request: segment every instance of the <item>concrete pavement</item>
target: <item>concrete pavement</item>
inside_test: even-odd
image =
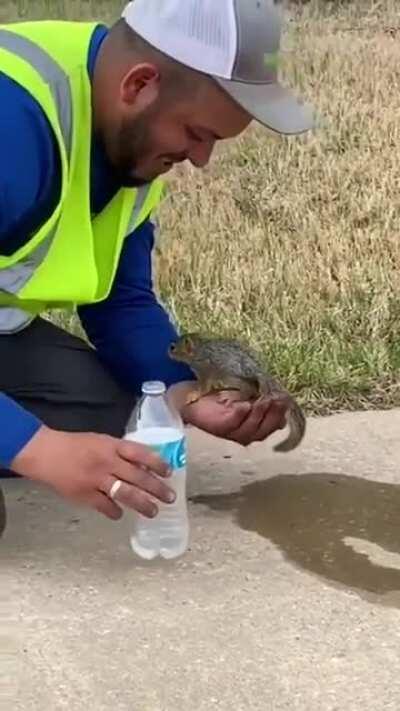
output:
[[[22,481],[5,483],[10,522],[1,545],[0,592],[2,618],[0,648],[4,708],[16,711],[82,711],[89,707],[101,711],[208,711],[212,709],[240,711],[398,711],[400,703],[400,411],[340,415],[311,421],[304,445],[289,455],[274,454],[271,445],[283,435],[245,450],[194,432],[190,438],[190,493],[191,545],[187,554],[176,562],[144,563],[133,557],[128,544],[129,516],[116,525],[91,512],[74,509],[47,492]]]

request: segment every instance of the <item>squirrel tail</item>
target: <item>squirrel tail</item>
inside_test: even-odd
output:
[[[290,451],[298,446],[304,437],[306,429],[306,418],[300,406],[293,400],[287,414],[287,423],[289,426],[289,434],[287,438],[274,447],[274,451],[281,452],[286,452]]]

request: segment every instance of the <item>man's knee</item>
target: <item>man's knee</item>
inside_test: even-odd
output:
[[[127,421],[134,405],[134,396],[119,385],[99,359],[96,352],[81,339],[42,319],[38,319],[21,334],[0,337],[0,358],[4,366],[0,375],[0,389],[34,414],[49,427],[70,431],[91,431],[118,436],[122,436]]]

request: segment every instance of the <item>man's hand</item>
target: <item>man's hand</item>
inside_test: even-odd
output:
[[[116,520],[122,516],[122,510],[118,503],[135,510],[151,519],[159,512],[154,499],[170,504],[175,498],[175,493],[160,479],[169,477],[168,465],[145,445],[113,438],[106,435],[59,432],[43,426],[13,461],[11,469],[18,474],[50,486],[65,498],[77,503],[86,505],[102,513],[111,519]],[[112,486],[118,479],[123,483],[116,494],[117,503],[109,497]]]
[[[180,411],[185,422],[193,425],[215,436],[236,442],[246,447],[254,442],[264,440],[276,431],[282,429],[286,426],[285,414],[289,403],[286,399],[279,400],[266,398],[261,398],[253,402],[243,401],[239,393],[234,391],[208,395],[189,405],[184,405],[185,396],[192,388],[188,385],[181,384],[171,388],[171,397]]]

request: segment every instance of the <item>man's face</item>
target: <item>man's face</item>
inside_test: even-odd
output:
[[[195,166],[201,168],[205,167],[209,161],[217,140],[227,139],[236,137],[246,129],[251,120],[250,116],[230,99],[212,80],[206,82],[190,96],[184,93],[180,94],[161,96],[150,86],[142,89],[143,95],[138,95],[136,102],[124,104],[118,123],[113,132],[113,139],[107,146],[109,157],[115,168],[123,185],[127,187],[137,187],[167,172],[177,163],[188,160]]]

